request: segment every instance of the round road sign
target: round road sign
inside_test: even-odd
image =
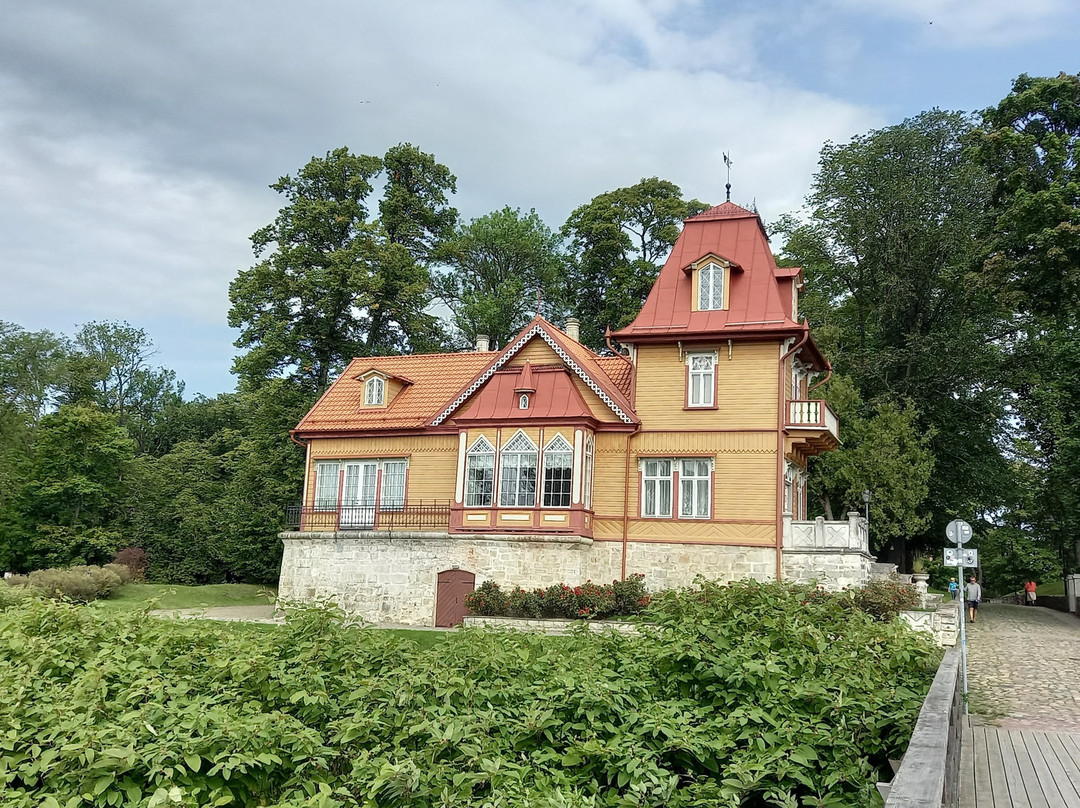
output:
[[[965,544],[971,539],[973,534],[971,526],[965,521],[957,519],[950,522],[946,529],[946,535],[950,541],[960,544]]]

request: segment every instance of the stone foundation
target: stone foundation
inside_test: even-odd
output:
[[[490,579],[504,586],[543,587],[556,583],[606,582],[621,578],[623,545],[576,536],[502,535],[465,536],[418,532],[342,531],[334,532],[287,532],[279,535],[285,545],[278,596],[285,600],[329,599],[368,622],[434,625],[437,573],[456,568],[475,573],[477,586]],[[764,581],[775,578],[776,552],[774,547],[702,545],[632,542],[627,545],[626,574],[643,573],[647,587],[653,591],[690,585],[698,574],[708,579],[727,580],[754,578]]]
[[[582,626],[589,632],[598,633],[609,631],[627,635],[639,635],[637,624],[625,621],[611,620],[596,621],[560,619],[538,619],[492,616],[469,616],[464,617],[464,626],[519,631],[549,635],[568,635]]]

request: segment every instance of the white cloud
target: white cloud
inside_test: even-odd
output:
[[[1075,4],[1067,0],[1027,0],[1021,3],[1014,0],[873,0],[832,0],[836,5],[856,13],[920,24],[920,39],[936,48],[972,47],[981,48],[1025,43],[1059,35],[1067,19],[1075,19]]]

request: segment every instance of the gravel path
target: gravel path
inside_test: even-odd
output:
[[[1080,620],[1076,616],[1045,608],[983,603],[976,623],[967,625],[968,671],[973,725],[978,720],[1007,729],[1080,732]]]

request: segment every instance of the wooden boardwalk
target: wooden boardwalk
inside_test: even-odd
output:
[[[1080,734],[1032,730],[1007,730],[985,725],[963,728],[960,768],[960,808],[1078,808],[1080,804]]]

